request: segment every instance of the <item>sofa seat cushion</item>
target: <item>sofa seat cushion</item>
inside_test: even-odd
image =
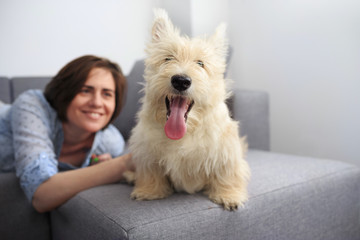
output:
[[[249,150],[247,159],[252,170],[252,176],[249,186],[250,199],[243,209],[233,212],[225,211],[222,207],[209,201],[207,197],[201,194],[190,195],[183,193],[177,193],[165,199],[150,201],[136,201],[129,199],[132,187],[125,184],[115,184],[103,186],[83,191],[51,214],[53,239],[241,239],[323,239],[358,239],[360,235],[359,203],[360,172],[358,168],[346,163],[336,161],[294,156],[261,151]]]

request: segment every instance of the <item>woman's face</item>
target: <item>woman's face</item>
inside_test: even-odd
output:
[[[67,118],[70,125],[84,131],[93,133],[98,131],[108,124],[115,110],[115,83],[111,72],[102,68],[93,68],[90,72],[86,81],[80,92],[74,97],[67,110]]]

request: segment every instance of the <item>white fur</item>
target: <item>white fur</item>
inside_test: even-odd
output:
[[[131,197],[140,200],[148,200],[166,197],[175,190],[193,193],[203,190],[212,201],[224,205],[225,209],[235,209],[247,200],[247,185],[250,174],[249,166],[245,160],[246,143],[239,138],[238,123],[231,119],[225,101],[229,95],[226,91],[226,82],[224,78],[227,44],[225,37],[225,24],[220,25],[213,36],[207,39],[203,38],[195,38],[191,39],[186,36],[181,36],[179,32],[173,25],[164,10],[156,10],[152,31],[152,38],[146,49],[147,57],[145,62],[146,66],[144,77],[146,81],[144,88],[145,95],[142,100],[142,107],[138,114],[138,122],[132,133],[130,140],[130,147],[136,167],[136,182]],[[166,137],[164,130],[166,119],[166,112],[165,97],[175,95],[170,79],[174,74],[185,74],[191,77],[192,81],[191,87],[186,91],[186,96],[195,102],[188,115],[187,124],[187,131],[184,137],[179,140],[172,140]],[[204,62],[204,68],[198,65],[197,60]],[[172,60],[165,61],[166,57]]]

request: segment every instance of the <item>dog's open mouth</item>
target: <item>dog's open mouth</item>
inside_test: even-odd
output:
[[[186,131],[186,125],[187,117],[194,103],[194,101],[187,98],[183,96],[175,95],[177,96],[166,97],[165,99],[167,110],[167,120],[165,126],[165,133],[168,138],[175,140],[181,139],[185,135]]]

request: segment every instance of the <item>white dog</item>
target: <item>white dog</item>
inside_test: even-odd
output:
[[[164,10],[157,10],[152,29],[152,38],[146,49],[147,57],[145,61],[145,84],[144,89],[145,95],[142,99],[142,107],[138,114],[138,122],[132,133],[130,140],[130,147],[136,167],[136,182],[131,197],[138,200],[148,200],[164,198],[170,195],[174,190],[194,193],[203,190],[213,202],[223,205],[226,210],[234,210],[248,199],[247,188],[250,171],[247,163],[244,159],[246,148],[246,142],[239,138],[238,123],[231,119],[225,100],[228,96],[224,76],[227,47],[227,43],[224,37],[225,33],[225,25],[220,25],[213,36],[207,39],[196,38],[192,39],[180,35],[179,31],[175,29]]]

